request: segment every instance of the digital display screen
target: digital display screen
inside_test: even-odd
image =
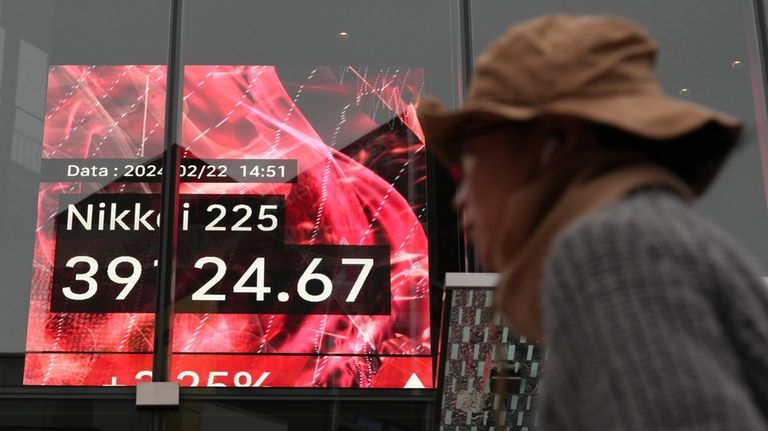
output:
[[[426,220],[426,180],[424,144],[414,110],[425,79],[421,68],[227,66],[191,65],[184,69],[179,200],[170,377],[185,386],[286,387],[428,388],[433,386]],[[165,88],[164,66],[54,66],[50,68],[24,384],[31,385],[131,385],[151,379],[154,317],[157,289]]]

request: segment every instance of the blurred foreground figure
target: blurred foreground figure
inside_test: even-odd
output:
[[[728,115],[668,97],[661,91],[652,70],[656,48],[646,31],[619,18],[561,16],[540,18],[513,27],[479,58],[465,107],[450,113],[433,100],[422,101],[419,114],[428,147],[447,164],[460,167],[463,178],[456,200],[485,267],[502,273],[495,302],[511,326],[524,335],[543,342],[548,351],[539,403],[539,429],[548,430],[768,430],[768,290],[748,257],[731,239],[690,210],[690,202],[706,189],[737,140],[741,123]]]

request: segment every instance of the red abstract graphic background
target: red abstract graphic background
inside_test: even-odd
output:
[[[59,209],[59,197],[63,194],[118,193],[160,193],[160,183],[113,183],[109,185],[74,182],[48,182],[40,184],[28,328],[24,382],[28,385],[96,385],[109,384],[112,376],[119,374],[132,375],[131,370],[142,369],[151,365],[154,332],[154,315],[149,313],[55,313],[50,311],[55,245],[54,219]],[[101,158],[138,159],[157,157],[163,150],[166,69],[162,66],[52,66],[49,71],[42,159],[97,159]],[[125,353],[119,356],[107,358],[100,353]]]
[[[181,183],[181,194],[280,194],[286,198],[286,244],[389,245],[391,252],[391,314],[387,316],[347,315],[178,314],[173,317],[172,373],[184,385],[365,387],[432,387],[432,379],[426,215],[426,182],[423,143],[414,108],[423,84],[422,69],[371,70],[357,67],[279,68],[271,66],[187,66],[185,70],[182,141],[185,157],[216,159],[297,159],[300,171],[296,183]],[[119,313],[49,313],[51,273],[55,243],[52,224],[60,193],[159,193],[159,183],[114,183],[107,186],[84,183],[45,183],[41,185],[25,383],[81,385],[132,384],[147,377],[151,362],[153,314]],[[56,66],[50,72],[43,158],[152,158],[162,151],[165,69],[153,66]]]
[[[350,67],[325,67],[286,71],[272,66],[186,66],[185,73],[183,146],[196,157],[212,160],[218,158],[297,159],[300,172],[296,184],[182,184],[181,193],[283,194],[286,198],[286,243],[299,244],[389,245],[391,249],[391,279],[392,309],[391,316],[178,314],[174,320],[173,352],[242,352],[307,354],[300,373],[294,377],[296,386],[402,387],[414,372],[427,386],[431,381],[431,361],[427,241],[424,227],[426,194],[423,145],[414,109],[423,81],[422,69],[375,71]],[[389,367],[400,370],[399,376],[384,380],[380,378]]]

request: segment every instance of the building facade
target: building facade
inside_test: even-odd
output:
[[[0,429],[197,430],[219,429],[318,430],[533,430],[536,383],[546,364],[544,352],[505,328],[491,308],[492,289],[480,285],[446,284],[446,272],[483,272],[451,206],[452,178],[427,154],[415,112],[420,97],[433,94],[452,107],[461,106],[474,58],[511,24],[547,13],[610,13],[633,19],[648,29],[660,44],[657,72],[666,92],[737,115],[747,124],[744,140],[697,209],[723,226],[757,256],[764,271],[768,262],[766,178],[768,163],[765,78],[766,18],[763,1],[681,0],[666,5],[658,2],[530,0],[324,1],[164,0],[0,0],[0,218],[0,267],[4,276],[0,291]],[[493,409],[504,402],[500,424]],[[170,406],[151,395],[169,395]],[[169,388],[151,383],[177,382]]]

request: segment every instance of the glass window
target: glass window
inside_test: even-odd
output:
[[[310,5],[300,2],[274,4],[186,2],[182,19],[182,68],[170,74],[181,82],[179,99],[167,107],[170,4],[82,1],[72,5],[39,0],[3,2],[0,9],[1,121],[8,122],[2,197],[13,204],[4,212],[2,252],[9,287],[2,290],[2,323],[27,331],[12,331],[1,343],[3,384],[34,386],[130,386],[152,378],[153,362],[170,360],[170,371],[154,378],[177,380],[186,386],[390,388],[430,389],[436,386],[440,299],[432,281],[459,265],[456,221],[437,217],[426,201],[442,212],[452,187],[439,184],[444,175],[427,156],[415,109],[424,93],[438,95],[452,106],[459,97],[456,5],[391,3],[376,6]],[[177,190],[164,200],[178,200],[171,228],[175,238],[172,334],[167,350],[154,352],[157,294],[166,289],[157,273],[167,267],[157,249],[166,212],[162,190],[166,136],[180,136]],[[168,109],[182,113],[166,125]]]
[[[0,369],[0,386],[115,386],[135,384],[135,373],[152,368],[160,181],[151,175],[163,153],[169,10],[167,1],[96,1],[60,2],[37,0],[0,2],[0,134],[4,135],[0,160],[0,198],[4,204],[0,216],[0,267],[4,275],[0,293]]]
[[[354,404],[334,401],[301,399],[287,402],[282,400],[236,401],[202,402],[191,402],[186,404],[177,412],[165,414],[166,431],[196,429],[202,431],[210,431],[222,429],[253,429],[275,431],[300,430],[368,430],[421,431],[431,429],[431,417],[429,407],[420,402],[386,401],[361,400]],[[300,410],[295,408],[297,401],[301,406]]]
[[[574,2],[555,0],[528,0],[511,3],[503,0],[473,2],[472,12],[473,48],[475,56],[511,24],[548,13],[615,14],[634,20],[650,32],[659,44],[657,71],[661,85],[668,94],[728,112],[739,117],[746,125],[741,145],[726,164],[717,180],[697,204],[699,210],[723,226],[757,257],[763,271],[768,271],[768,243],[761,238],[768,230],[768,224],[765,181],[766,171],[765,107],[764,78],[759,52],[753,1],[744,0],[731,2],[686,0],[669,3],[593,0]]]
[[[339,1],[316,3],[301,1],[262,2],[232,1],[222,8],[220,1],[185,1],[182,21],[183,107],[181,122],[180,192],[177,265],[169,379],[181,381],[182,386],[384,388],[435,388],[439,299],[429,278],[439,266],[431,262],[428,201],[432,178],[414,109],[423,93],[437,94],[450,101],[457,98],[451,8],[439,1],[418,3],[399,1],[352,4]],[[447,250],[458,248],[448,240],[441,245]]]
[[[66,429],[117,431],[139,431],[152,429],[152,417],[150,411],[137,411],[133,403],[117,400],[100,399],[92,400],[60,399],[50,393],[47,399],[3,399],[0,403],[0,423],[5,430],[35,430]]]

